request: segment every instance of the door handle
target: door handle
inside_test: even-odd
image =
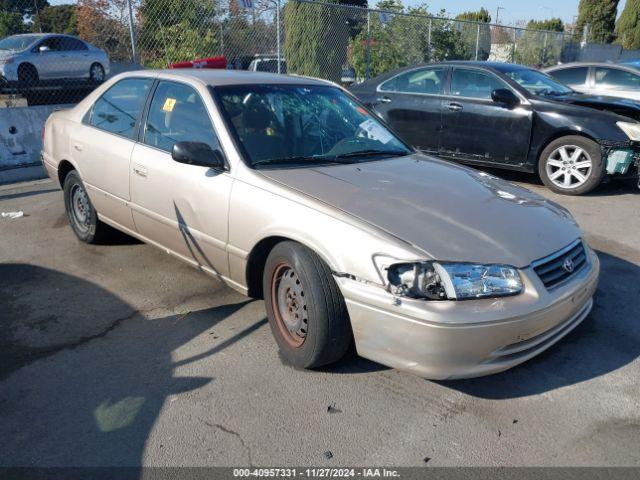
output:
[[[455,103],[450,103],[447,107],[448,110],[454,112],[458,112],[463,110],[463,106],[461,104],[457,103],[453,102]]]
[[[73,147],[76,151],[82,151],[82,145],[80,144],[74,144]]]
[[[142,177],[147,177],[147,170],[145,167],[136,164],[133,168],[134,173]]]
[[[392,100],[388,97],[386,96],[381,97],[377,98],[377,101],[380,103],[391,103]]]

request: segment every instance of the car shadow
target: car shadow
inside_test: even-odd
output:
[[[615,256],[602,252],[598,252],[601,263],[601,275],[593,311],[576,329],[540,355],[514,368],[498,374],[474,379],[442,381],[436,383],[476,397],[487,399],[508,399],[538,394],[593,379],[614,371],[635,361],[640,355],[640,304],[637,300],[640,296],[640,266]]]
[[[145,448],[164,448],[161,441],[148,444],[149,436],[163,408],[169,408],[169,400],[182,393],[196,390],[216,380],[212,377],[176,375],[176,370],[218,353],[249,335],[267,321],[261,320],[226,338],[213,337],[212,329],[252,301],[246,300],[194,312],[157,318],[141,313],[105,289],[75,276],[28,264],[0,264],[0,296],[3,300],[0,321],[0,444],[1,466],[141,466]],[[204,352],[188,357],[181,355],[180,347],[208,332],[211,336],[203,339],[212,346]]]

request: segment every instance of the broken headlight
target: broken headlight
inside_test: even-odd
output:
[[[626,122],[620,121],[615,123],[627,136],[630,140],[635,141],[640,141],[640,123],[634,122]]]
[[[486,265],[466,263],[438,262],[428,262],[399,263],[389,266],[387,272],[388,288],[392,294],[414,298],[437,300],[462,300],[515,295],[521,293],[524,287],[517,269],[507,265]]]

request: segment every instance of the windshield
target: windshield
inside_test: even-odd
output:
[[[532,94],[537,95],[562,95],[574,92],[571,88],[555,80],[549,76],[541,72],[535,70],[519,68],[520,69],[506,70],[502,72],[523,87]]]
[[[37,35],[14,35],[0,40],[0,50],[22,50],[26,48],[38,40],[41,37]]]
[[[374,117],[338,88],[326,86],[266,85],[219,86],[214,89],[234,134],[242,145],[248,160],[252,165],[281,164],[303,165],[313,163],[348,163],[409,154],[411,150]]]

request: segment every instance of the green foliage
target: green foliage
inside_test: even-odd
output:
[[[38,18],[43,32],[64,33],[64,34],[77,35],[77,23],[76,6],[74,5],[65,4],[46,7],[39,12]]]
[[[564,30],[564,25],[561,19],[557,18],[543,20],[532,20],[527,23],[526,30],[517,40],[514,55],[514,62],[531,66],[548,66],[556,64],[560,59],[562,48],[564,43],[562,33]]]
[[[213,24],[216,6],[214,2],[209,0],[142,0],[139,11],[140,21],[139,46],[141,64],[151,68],[165,68],[171,63],[212,56],[217,54],[218,40]]]
[[[627,0],[625,7],[617,22],[615,31],[617,39],[616,41],[622,45],[626,49],[640,49],[640,0]]]
[[[478,60],[487,60],[489,56],[491,47],[491,26],[490,28],[491,17],[489,11],[482,7],[479,11],[465,12],[456,16],[456,20],[463,20],[484,23],[485,25],[474,23],[460,23],[460,29],[462,40],[465,46],[468,55],[471,59],[475,59],[476,43],[478,48]]]
[[[36,12],[36,8],[39,11],[48,6],[49,4],[47,0],[0,0],[0,14],[9,13],[17,13],[23,16],[31,17]]]
[[[619,0],[580,0],[579,7],[579,12],[576,27],[576,32],[582,36],[585,25],[589,24],[587,41],[597,43],[611,43],[615,37],[614,33],[617,8]]]
[[[350,41],[351,61],[358,78],[370,78],[394,69],[409,65],[435,61],[471,58],[462,37],[462,32],[457,29],[454,22],[425,18],[428,13],[427,8],[423,6],[405,9],[399,1],[388,0],[379,3],[377,7],[386,11],[398,13],[406,13],[411,15],[388,15],[386,21],[382,21],[380,15],[372,14],[370,33],[364,28]],[[444,16],[444,10],[439,15]]]
[[[317,4],[289,1],[284,8],[284,28],[286,33],[284,49],[288,72],[324,78],[336,81],[340,80],[341,70],[346,61],[349,35],[351,28],[347,19],[348,12],[344,9],[332,8]]]
[[[560,32],[564,32],[564,24],[560,18],[550,18],[552,19],[540,20],[541,21],[533,20],[529,21],[526,27],[528,29],[540,30]]]
[[[13,12],[1,11],[0,14],[0,38],[24,32],[26,28],[20,13]]]

